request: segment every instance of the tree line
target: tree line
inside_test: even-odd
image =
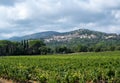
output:
[[[20,42],[14,42],[5,40],[1,40],[0,43],[0,55],[31,55],[42,54],[46,54],[51,53],[51,49],[47,47],[43,41],[37,40],[24,40]]]
[[[24,40],[20,42],[14,42],[6,40],[1,40],[0,43],[0,56],[15,55],[38,55],[53,54],[55,53],[60,54],[70,53],[81,52],[96,52],[107,51],[111,51],[120,50],[120,45],[114,45],[116,44],[110,45],[106,45],[108,44],[104,42],[100,42],[96,44],[90,45],[79,44],[75,45],[67,46],[69,45],[61,45],[54,47],[48,47],[43,41],[39,40]]]

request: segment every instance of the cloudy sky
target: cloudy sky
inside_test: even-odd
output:
[[[0,0],[0,39],[5,39],[14,36],[22,36],[28,34],[45,31],[58,31],[62,32],[74,30],[83,28],[86,29],[95,30],[110,33],[120,33],[120,0]]]

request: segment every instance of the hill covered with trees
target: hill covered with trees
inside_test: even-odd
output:
[[[65,53],[84,52],[94,52],[109,51],[120,50],[120,35],[116,34],[110,34],[101,32],[86,30],[88,29],[81,29],[77,30],[63,33],[55,32],[51,31],[39,33],[34,34],[25,36],[24,37],[20,37],[20,40],[19,37],[13,38],[8,39],[10,40],[1,40],[0,43],[0,55],[26,55],[47,54],[60,53],[64,54]]]

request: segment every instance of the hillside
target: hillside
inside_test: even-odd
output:
[[[109,33],[105,33],[96,31],[92,31],[87,29],[78,29],[80,30],[76,30],[68,32],[61,33],[59,32],[50,31],[37,33],[29,35],[28,35],[21,37],[14,37],[9,39],[9,40],[16,41],[26,40],[33,39],[40,39],[44,41],[48,46],[55,46],[64,45],[68,45],[68,46],[81,44],[86,45],[91,45],[101,42],[103,42],[109,45],[116,44],[116,45],[120,44],[120,35],[116,34]]]
[[[52,35],[56,35],[61,34],[59,32],[51,31],[45,31],[47,32],[42,32],[33,34],[27,35],[20,37],[13,37],[8,40],[15,41],[19,41],[24,40],[35,39],[48,38],[54,36]]]
[[[49,38],[45,38],[44,41],[45,41],[47,45],[52,46],[66,45],[72,47],[70,46],[78,45],[80,44],[89,46],[94,45],[99,43],[103,43],[107,45],[107,46],[112,45],[120,45],[120,35],[115,34],[111,34],[110,32],[110,34],[96,31],[93,31],[85,29],[80,29],[78,30],[77,30],[69,32],[63,33],[59,35],[55,35]]]
[[[109,34],[95,31],[91,31],[86,29],[80,29],[78,30],[77,30],[69,32],[62,33],[59,35],[55,35],[49,38],[45,38],[46,43],[47,42],[58,41],[58,42],[63,41],[69,41],[75,39],[116,39],[120,38],[120,36],[116,34]]]

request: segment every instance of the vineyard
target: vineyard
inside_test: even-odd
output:
[[[106,52],[94,53],[96,52],[88,53],[79,53],[62,55],[58,54],[59,55],[51,55],[33,56],[8,56],[0,57],[0,78],[14,81],[14,83],[120,83],[120,52],[118,51],[114,52]]]

